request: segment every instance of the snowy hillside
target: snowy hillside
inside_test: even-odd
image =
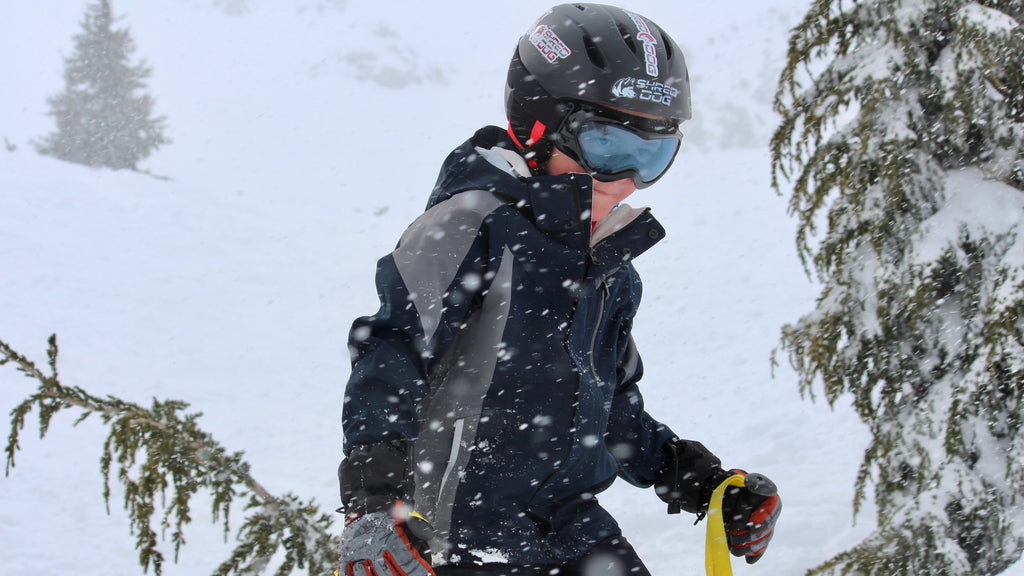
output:
[[[482,124],[502,123],[502,90],[507,63],[518,37],[550,4],[534,0],[514,3],[397,2],[387,5],[329,0],[113,0],[153,73],[149,86],[175,140],[141,165],[168,180],[70,165],[34,154],[30,143],[52,130],[45,99],[61,89],[62,56],[69,55],[86,0],[50,0],[44,3],[5,2],[0,13],[0,135],[14,150],[0,152],[0,339],[42,363],[48,335],[58,333],[62,382],[146,404],[152,397],[184,399],[204,415],[199,422],[229,449],[245,451],[256,478],[273,492],[315,497],[326,509],[336,507],[342,394],[349,368],[345,342],[351,319],[376,310],[373,268],[424,205],[441,159]],[[668,238],[636,263],[645,281],[645,298],[634,332],[647,369],[643,387],[649,410],[683,436],[701,440],[729,465],[766,473],[780,485],[785,506],[774,543],[758,565],[733,564],[737,574],[796,576],[864,538],[875,526],[870,508],[852,523],[853,483],[868,434],[847,405],[830,408],[799,398],[795,377],[783,359],[772,376],[771,356],[781,326],[811,309],[815,292],[797,261],[785,200],[772,192],[766,143],[773,126],[770,102],[785,51],[786,30],[801,16],[805,1],[708,3],[638,0],[626,6],[656,20],[682,44],[693,76],[695,119],[684,127],[684,149],[668,176],[630,201],[650,205],[668,230]],[[10,477],[0,480],[0,545],[4,575],[140,574],[117,489],[107,515],[98,463],[104,430],[90,419],[74,430],[65,416],[41,443],[29,428]],[[601,497],[656,576],[703,573],[703,525],[668,514],[654,494],[619,483]],[[229,545],[199,506],[179,563],[166,567],[166,574],[208,575],[225,557]],[[6,365],[0,368],[0,406],[5,414],[34,387]]]

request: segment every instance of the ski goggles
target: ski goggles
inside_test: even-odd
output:
[[[638,189],[648,187],[658,180],[670,167],[679,149],[682,137],[677,124],[670,120],[649,119],[628,114],[616,114],[612,111],[583,108],[570,114],[562,123],[555,135],[554,140],[559,148],[588,171],[592,177],[600,181],[614,181],[631,177]]]

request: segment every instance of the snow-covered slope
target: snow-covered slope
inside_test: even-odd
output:
[[[443,156],[481,124],[501,123],[504,71],[515,40],[549,4],[533,0],[513,4],[444,2],[380,4],[322,0],[114,1],[154,73],[149,86],[175,140],[142,166],[171,180],[78,167],[35,155],[29,142],[53,129],[44,100],[61,88],[61,56],[69,54],[86,1],[5,2],[0,25],[0,133],[16,150],[0,154],[0,339],[42,362],[49,333],[59,334],[62,381],[145,404],[151,397],[183,399],[204,413],[201,424],[231,450],[245,450],[256,477],[272,491],[317,498],[326,508],[335,506],[342,390],[348,374],[347,329],[353,317],[376,310],[373,267],[422,208]],[[771,550],[759,565],[735,564],[737,574],[798,575],[858,541],[874,528],[870,508],[853,525],[852,487],[867,433],[846,405],[830,408],[801,399],[785,360],[772,375],[770,359],[782,324],[811,309],[815,292],[797,261],[785,200],[771,191],[766,142],[773,123],[769,104],[789,28],[805,5],[791,0],[768,8],[754,0],[709,4],[640,0],[627,6],[655,19],[683,45],[693,74],[696,115],[672,174],[630,201],[651,206],[670,232],[667,239],[637,262],[646,286],[635,334],[647,369],[644,388],[649,410],[681,434],[704,442],[730,465],[766,473],[780,484],[786,506]],[[15,469],[0,484],[0,539],[4,575],[134,574],[140,571],[116,490],[109,516],[100,498],[99,460],[103,429],[90,419],[74,430],[65,416],[41,442],[27,429]],[[703,569],[703,527],[665,511],[653,493],[618,484],[602,497],[655,574],[700,574]],[[227,554],[223,536],[198,506],[179,564],[166,567],[167,574],[208,574]],[[31,391],[32,383],[7,366],[0,368],[0,406],[6,412]]]

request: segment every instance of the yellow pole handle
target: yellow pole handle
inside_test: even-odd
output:
[[[730,486],[745,487],[744,475],[736,474],[723,481],[713,492],[708,506],[707,522],[705,560],[707,576],[732,576],[731,563],[722,510],[722,504],[725,492]]]

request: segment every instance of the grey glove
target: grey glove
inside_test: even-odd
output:
[[[722,506],[729,549],[734,556],[745,557],[747,563],[752,564],[758,561],[763,555],[773,536],[774,528],[782,509],[782,503],[778,495],[777,487],[770,479],[760,474],[747,474],[743,471],[733,470],[745,476],[745,487],[727,490]]]
[[[427,543],[434,530],[423,517],[415,513],[407,513],[399,502],[392,511],[381,511],[349,518],[342,533],[339,560],[342,576],[433,576],[434,572],[427,558],[429,553]]]

